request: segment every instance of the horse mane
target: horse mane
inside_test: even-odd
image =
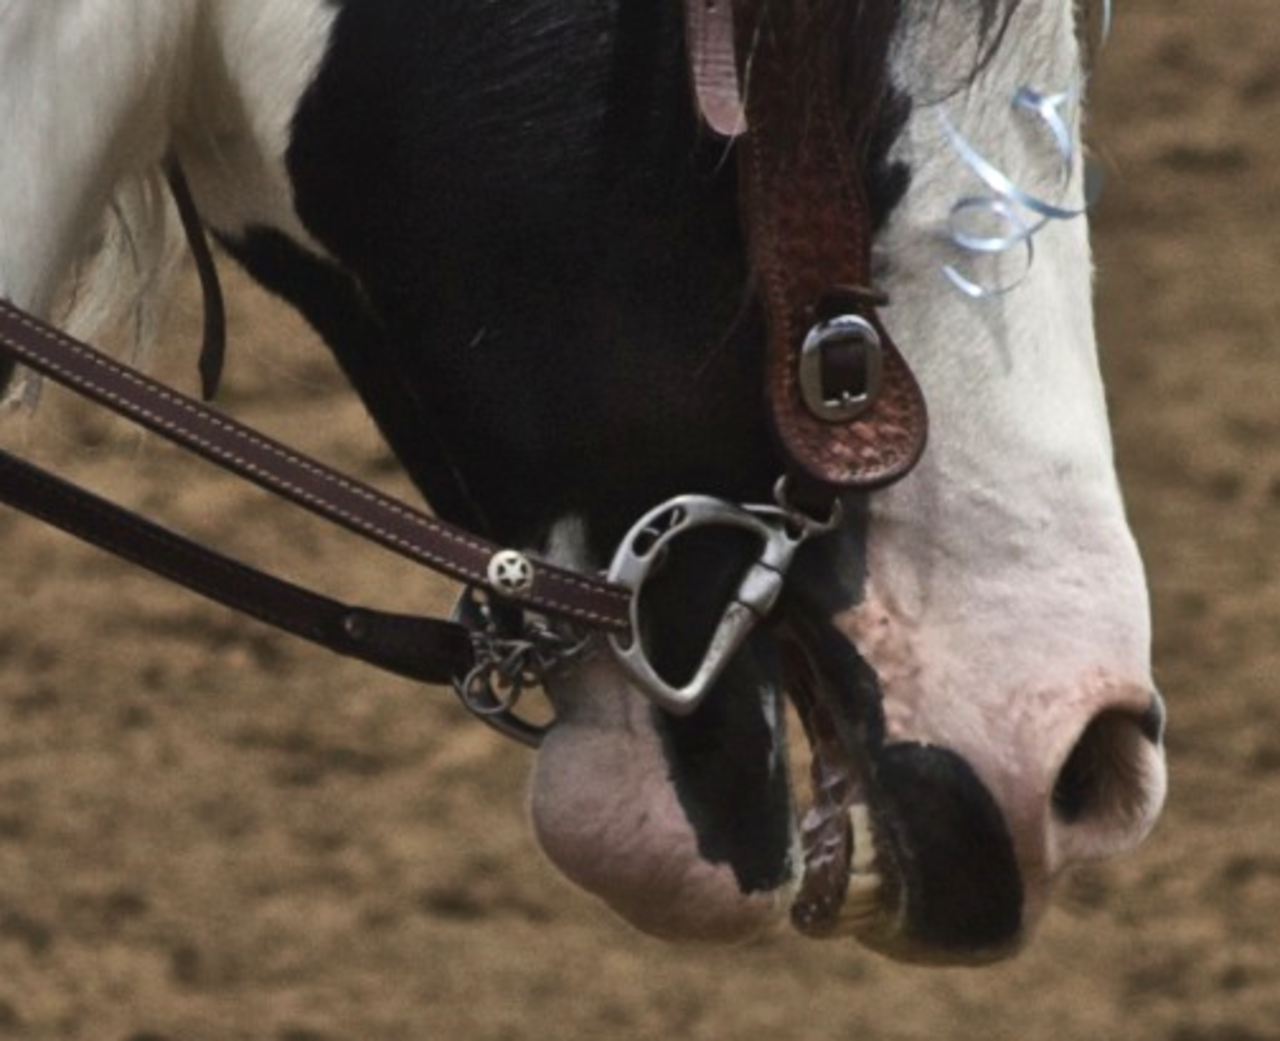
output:
[[[966,73],[951,89],[959,91],[970,85],[994,57],[1003,42],[1011,19],[1023,0],[821,0],[811,21],[818,37],[811,46],[835,46],[840,76],[840,101],[867,175],[866,188],[877,227],[905,193],[908,172],[890,163],[889,154],[910,115],[914,103],[891,78],[895,41],[900,33],[927,24],[948,9],[965,8],[971,10],[976,30],[972,36],[973,60]]]
[[[186,244],[162,167],[157,167],[126,179],[118,185],[98,232],[78,261],[61,304],[65,326],[73,335],[85,335],[126,325],[132,328],[132,350],[137,361],[145,361],[155,342],[166,298],[187,257]]]
[[[161,324],[178,277],[188,259],[186,243],[161,165],[129,176],[118,183],[99,223],[91,230],[62,285],[58,287],[50,318],[73,336],[92,341],[106,337],[114,339],[133,364],[146,368],[155,352]],[[35,409],[43,382],[33,373],[23,369],[7,389],[0,371],[0,413],[15,407],[27,412]]]

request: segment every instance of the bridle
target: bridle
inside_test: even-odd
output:
[[[838,526],[843,492],[881,488],[909,473],[923,450],[928,422],[916,380],[876,316],[881,298],[870,289],[871,227],[859,171],[834,100],[835,58],[806,51],[808,3],[776,4],[761,0],[684,0],[691,76],[700,111],[711,130],[737,140],[744,228],[768,318],[767,385],[773,420],[786,462],[772,505],[740,505],[705,496],[680,496],[649,511],[624,537],[605,576],[569,570],[450,525],[323,465],[129,368],[0,299],[0,353],[247,480],[420,565],[464,583],[465,590],[450,620],[424,618],[350,606],[267,574],[178,535],[6,452],[0,452],[0,500],[224,605],[320,645],[417,681],[452,684],[468,709],[508,736],[535,746],[544,731],[514,711],[521,692],[580,656],[593,632],[604,634],[617,660],[657,706],[680,715],[693,710],[758,622],[771,613],[800,545]],[[728,604],[693,677],[677,685],[660,675],[641,640],[640,594],[673,540],[696,527],[747,531],[761,546]],[[816,66],[811,91],[797,90],[799,72]]]

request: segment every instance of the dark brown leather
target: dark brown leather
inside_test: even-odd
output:
[[[0,300],[0,350],[42,374],[232,472],[394,552],[468,584],[488,588],[488,564],[501,547],[430,516],[304,456],[131,369]],[[629,627],[627,590],[535,560],[532,588],[515,600],[524,606],[603,629],[621,631]]]
[[[166,177],[195,265],[202,293],[203,315],[203,336],[198,368],[201,379],[201,392],[204,402],[212,401],[216,396],[224,372],[226,349],[226,314],[221,285],[208,240],[184,171],[176,159],[171,158],[166,164]]]
[[[466,676],[476,663],[470,631],[454,623],[353,607],[312,592],[218,554],[0,450],[0,500],[66,532],[237,611],[319,645],[417,681],[443,684]]]
[[[885,353],[882,392],[855,422],[835,423],[815,417],[803,404],[798,383],[798,356],[803,339],[818,317],[821,302],[843,287],[865,288],[871,286],[871,232],[869,208],[851,148],[849,130],[838,118],[833,92],[834,58],[821,47],[803,47],[801,41],[823,39],[803,25],[807,4],[741,0],[738,13],[741,60],[750,73],[745,95],[750,132],[739,142],[743,218],[753,265],[766,306],[769,326],[768,389],[777,433],[800,478],[836,489],[874,489],[902,477],[915,465],[924,447],[927,430],[926,404],[915,378],[878,318],[870,293],[852,293],[843,311],[866,318],[880,333]]]

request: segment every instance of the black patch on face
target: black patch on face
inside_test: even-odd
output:
[[[822,678],[817,690],[864,782],[879,839],[879,854],[892,862],[886,881],[906,903],[906,934],[916,941],[943,951],[974,953],[1005,949],[1021,932],[1024,890],[1011,835],[997,802],[966,761],[946,747],[887,743],[883,697],[878,678],[849,640],[830,623],[835,614],[849,606],[842,598],[850,593],[829,577],[823,582],[820,569],[835,566],[841,547],[835,542],[813,547],[783,603],[784,616],[812,666]],[[856,529],[864,522],[860,514],[853,514]]]
[[[782,465],[767,421],[763,387],[763,319],[754,295],[740,231],[733,150],[699,127],[688,84],[681,6],[638,0],[365,0],[343,4],[326,66],[298,112],[289,162],[302,220],[354,277],[347,277],[259,234],[236,250],[257,275],[297,303],[324,335],[399,456],[440,514],[511,542],[535,542],[565,513],[586,517],[594,551],[604,559],[637,515],[678,493],[698,492],[740,501],[768,501]],[[676,786],[709,861],[731,864],[744,891],[772,890],[790,875],[790,806],[785,769],[760,691],[779,682],[773,643],[763,634],[753,639],[694,715],[661,721]],[[693,669],[749,552],[719,538],[716,547],[669,571],[681,581],[656,581],[646,606],[656,657],[673,672]],[[875,222],[880,224],[905,191],[907,174],[886,161],[908,111],[879,84],[877,118],[857,124]]]
[[[587,517],[593,547],[604,557],[636,515],[674,494],[695,491],[746,501],[766,500],[781,465],[765,415],[762,370],[763,328],[743,252],[731,150],[699,127],[688,84],[680,5],[631,0],[363,1],[341,4],[330,55],[297,115],[289,161],[302,220],[348,270],[377,333],[314,317],[408,469],[443,516],[465,521],[482,516],[489,535],[534,543],[566,512]],[[906,107],[884,95],[866,143],[869,196],[881,221],[905,189],[905,172],[887,164],[887,150],[901,129]],[[314,292],[315,272],[275,257],[272,283],[308,313],[330,306]]]
[[[757,632],[690,716],[681,718],[653,709],[678,799],[697,836],[700,854],[710,862],[730,866],[743,893],[773,891],[790,879],[790,799],[785,757],[776,746],[783,734],[775,728],[783,712],[779,665],[773,641],[767,632]],[[671,542],[641,601],[643,636],[650,657],[660,674],[676,685],[687,682],[701,662],[722,615],[759,550],[757,539],[733,529],[694,529]]]
[[[914,939],[940,950],[959,952],[995,951],[1008,946],[1021,932],[1024,893],[1011,836],[997,803],[970,767],[960,756],[942,747],[899,743],[874,752],[874,807],[877,821],[890,832],[888,839],[907,899],[907,933]]]
[[[785,756],[775,749],[782,737],[766,714],[766,698],[775,720],[784,712],[778,686],[779,670],[773,646],[767,638],[756,637],[733,661],[722,679],[691,716],[682,718],[661,713],[655,708],[677,795],[696,832],[700,854],[709,862],[729,865],[743,893],[772,892],[790,880],[794,869],[790,857],[792,811]],[[771,687],[762,697],[762,677],[768,677]]]

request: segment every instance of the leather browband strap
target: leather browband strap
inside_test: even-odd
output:
[[[813,4],[805,1],[738,0],[739,60],[748,72],[745,97],[749,132],[740,140],[741,208],[752,262],[765,301],[769,327],[767,382],[776,429],[798,482],[829,497],[844,489],[870,490],[893,482],[910,471],[923,451],[927,430],[926,404],[916,380],[876,314],[871,286],[871,217],[846,126],[835,99],[836,56],[827,36],[804,23]],[[823,301],[839,296],[841,313],[858,315],[875,326],[883,345],[883,379],[880,393],[857,420],[835,423],[815,417],[804,404],[798,384],[798,351],[808,331],[822,317]]]

